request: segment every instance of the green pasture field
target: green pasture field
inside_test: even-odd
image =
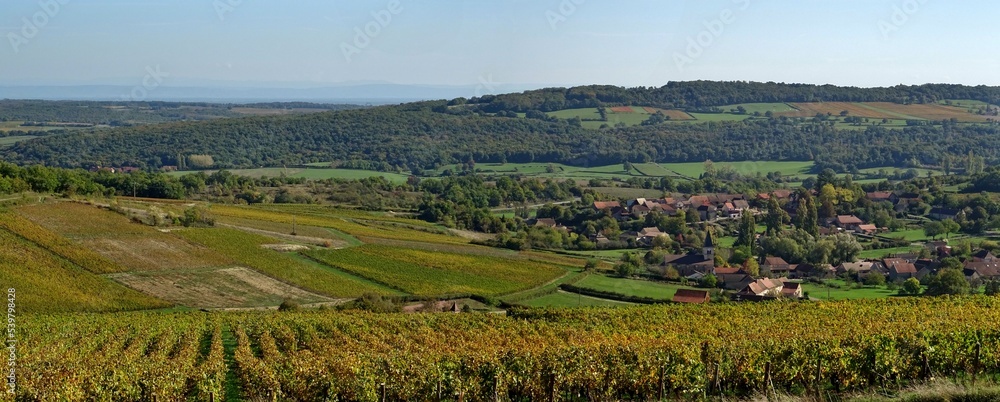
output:
[[[626,187],[592,187],[593,190],[601,194],[613,197],[629,199],[642,198],[659,198],[663,197],[663,192],[655,189],[630,188]]]
[[[798,110],[785,103],[746,103],[742,104],[737,104],[722,106],[720,108],[727,112],[740,106],[745,108],[748,115],[757,112],[763,115],[764,114],[769,111],[774,113],[787,112],[792,112]]]
[[[40,138],[36,136],[7,136],[5,137],[0,137],[0,147],[5,147],[10,146],[18,142],[23,141],[30,140],[36,138]]]
[[[660,177],[671,176],[677,176],[674,172],[664,168],[658,163],[637,163],[633,164],[633,168],[640,173],[646,176],[656,176]]]
[[[949,101],[951,106],[967,108],[978,108],[986,106],[995,106],[979,100],[961,99],[952,99],[948,100],[942,100],[937,103],[944,105],[948,105]]]
[[[911,230],[906,230],[887,233],[881,235],[882,237],[893,238],[897,238],[901,237],[907,240],[912,242],[923,241],[929,240],[922,229],[909,229]]]
[[[48,131],[65,129],[67,130],[80,129],[80,127],[66,127],[44,126],[30,126],[32,127],[22,126],[23,121],[6,121],[4,122],[0,122],[0,132],[15,131]]]
[[[888,290],[885,286],[875,287],[868,287],[854,288],[846,289],[846,283],[841,280],[832,280],[826,282],[841,286],[841,288],[836,288],[807,282],[802,284],[803,289],[803,293],[809,292],[809,297],[824,300],[870,299],[876,299],[889,297],[897,294],[897,291]]]
[[[632,306],[635,304],[610,300],[591,297],[562,291],[557,292],[531,299],[520,304],[535,307],[570,308],[575,307],[621,307]]]
[[[763,175],[775,171],[779,172],[784,176],[799,176],[801,177],[813,175],[809,171],[814,167],[814,162],[810,161],[743,161],[739,162],[713,162],[714,168],[718,170],[727,165],[737,172],[749,176],[753,176],[759,173]],[[705,162],[685,162],[683,163],[660,163],[652,165],[658,165],[661,169],[681,176],[697,178],[705,172]],[[638,164],[638,170],[646,169],[648,164]]]
[[[905,247],[890,248],[874,250],[865,250],[859,253],[857,257],[860,259],[875,259],[888,257],[890,255],[914,252],[918,251],[923,247],[919,246],[909,246]]]
[[[610,292],[639,297],[645,297],[662,300],[671,300],[678,289],[690,289],[679,285],[642,280],[618,278],[594,274],[596,275],[590,275],[577,283],[576,286],[600,291]]]
[[[746,115],[740,115],[728,113],[688,113],[697,120],[691,121],[670,121],[676,123],[688,123],[692,122],[696,123],[703,122],[716,122],[737,121],[741,121],[753,118],[753,116],[748,114]]]
[[[598,258],[616,261],[620,260],[621,255],[637,251],[633,249],[620,249],[618,250],[601,250],[579,251],[568,251],[567,253],[574,256],[578,256],[584,258]]]
[[[911,168],[880,167],[882,168],[875,168],[859,169],[859,174],[877,174],[883,170],[889,175],[906,172]],[[913,170],[917,171],[919,177],[926,177],[929,172],[933,176],[945,174],[944,172],[936,169],[918,168],[913,168]]]

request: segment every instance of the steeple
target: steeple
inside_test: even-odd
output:
[[[703,257],[707,260],[713,260],[715,256],[714,253],[714,239],[713,232],[709,226],[706,231],[705,241],[703,247]]]

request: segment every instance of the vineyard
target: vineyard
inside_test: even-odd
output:
[[[195,246],[177,237],[142,224],[134,223],[120,214],[76,202],[59,202],[59,203],[35,205],[20,208],[16,211],[36,224],[77,243],[84,248],[94,251],[117,265],[111,272],[136,271],[140,272],[217,267],[231,265],[232,261],[209,249]]]
[[[90,250],[79,246],[53,232],[41,227],[22,217],[11,213],[2,213],[0,217],[0,229],[4,229],[36,244],[86,269],[91,272],[99,274],[119,272],[124,272],[125,268],[112,262]]]
[[[546,264],[520,260],[503,260],[491,257],[454,254],[376,245],[367,245],[343,250],[310,250],[304,254],[324,263],[416,295],[466,294],[489,295],[499,295],[542,284],[564,274],[565,270]]]
[[[297,224],[333,229],[357,237],[367,237],[398,240],[417,240],[428,242],[450,244],[467,244],[468,241],[459,237],[442,234],[442,231],[426,223],[410,219],[383,217],[360,212],[329,208],[306,207],[302,206],[255,208],[214,205],[211,209],[212,213],[221,216],[275,222],[291,225],[294,219]]]
[[[701,306],[624,307],[619,309],[515,310],[508,316],[489,314],[394,314],[314,312],[288,313],[136,313],[90,316],[30,316],[22,318],[23,352],[18,400],[135,400],[207,400],[210,393],[219,401],[225,389],[236,389],[244,400],[345,401],[408,400],[615,400],[694,399],[710,395],[746,396],[776,391],[794,394],[832,394],[858,390],[892,389],[940,376],[966,381],[998,379],[1000,365],[1000,299],[979,297],[810,303],[779,303]],[[225,338],[234,340],[222,351]],[[233,355],[227,366],[223,354]]]
[[[0,214],[0,283],[17,289],[19,308],[25,311],[42,312],[97,311],[134,310],[167,307],[167,303],[125,287],[87,271],[105,265],[90,265],[101,261],[85,253],[74,253],[75,249],[57,241],[56,249],[65,252],[66,256],[57,255],[14,233],[27,233],[23,227],[10,224],[19,220]],[[33,239],[53,241],[45,232],[29,234]],[[16,228],[18,232],[8,231],[8,228]]]

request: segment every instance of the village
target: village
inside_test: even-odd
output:
[[[901,295],[923,293],[942,269],[959,270],[969,286],[969,292],[976,292],[984,285],[1000,283],[1000,260],[993,254],[995,243],[938,239],[958,231],[956,220],[963,221],[967,211],[923,204],[920,194],[895,191],[861,192],[856,198],[830,208],[829,188],[819,190],[780,190],[748,196],[737,194],[678,195],[655,199],[639,198],[623,200],[594,201],[586,212],[606,223],[611,217],[619,223],[617,230],[583,224],[589,238],[599,250],[622,250],[623,256],[615,270],[620,277],[637,277],[686,285],[672,296],[673,302],[702,303],[714,300],[754,301],[809,298],[807,286],[833,281],[885,287]],[[535,226],[553,230],[572,232],[574,227],[561,224],[567,220],[546,217],[533,220]],[[923,232],[926,241],[910,241],[895,234]],[[641,260],[627,257],[631,253],[646,253]],[[868,220],[848,212],[861,209]],[[742,237],[740,231],[751,227],[752,235]],[[896,246],[876,255],[883,246]],[[634,265],[630,271],[622,265]]]

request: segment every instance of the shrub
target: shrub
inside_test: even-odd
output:
[[[278,311],[296,311],[300,309],[300,305],[292,300],[286,299],[278,306]]]

